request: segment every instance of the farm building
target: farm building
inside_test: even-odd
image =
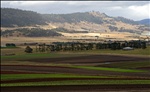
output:
[[[123,50],[135,50],[131,47],[124,47]]]

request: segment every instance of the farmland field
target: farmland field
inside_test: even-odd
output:
[[[93,50],[76,52],[76,51],[71,52],[65,51],[67,52],[49,52],[41,53],[33,51],[33,53],[24,53],[24,47],[19,47],[17,48],[1,48],[1,91],[4,92],[92,92],[114,92],[118,91],[123,92],[146,92],[150,91],[150,53],[150,47],[143,49],[136,49],[132,51],[112,50]],[[15,55],[6,55],[13,53]]]

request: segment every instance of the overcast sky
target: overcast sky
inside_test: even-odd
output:
[[[120,16],[131,19],[135,20],[139,20],[143,19],[150,18],[150,1],[1,1],[1,7],[6,8],[16,8],[26,10],[30,10],[35,11],[39,13],[44,13],[52,14],[50,13],[57,14],[62,14],[78,12],[84,12],[93,11],[98,11],[102,13],[105,13],[110,16],[114,16],[115,17]]]

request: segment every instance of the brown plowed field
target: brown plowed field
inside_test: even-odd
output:
[[[150,79],[150,78],[37,78],[35,79],[25,79],[11,80],[5,80],[0,82],[3,83],[17,83],[30,82],[42,82],[47,81],[45,82],[52,81],[58,81],[71,80],[146,80]]]
[[[149,79],[150,74],[149,72],[141,73],[134,73],[118,72],[94,70],[83,69],[67,67],[68,66],[56,66],[28,65],[1,65],[1,74],[26,74],[35,73],[39,74],[46,73],[54,73],[77,74],[90,75],[94,75],[119,76],[123,76],[127,78],[87,78],[89,79],[81,78],[58,78],[30,79],[11,80],[9,81],[1,81],[1,83],[16,83],[31,82],[52,81],[71,80],[117,80],[134,80],[134,79],[138,80],[142,80]],[[150,92],[150,85],[148,84],[143,85],[139,84],[135,84],[133,85],[73,85],[53,86],[33,86],[27,87],[29,86],[23,87],[1,87],[1,92],[117,92]],[[76,57],[58,58],[50,58],[38,59],[26,60],[29,62],[34,62],[48,64],[48,63],[65,64],[96,64],[98,65],[102,63],[109,62],[120,62],[137,61],[150,60],[150,58],[136,57],[127,56],[107,55],[93,55],[89,56]],[[21,62],[25,62],[27,61],[23,61]]]
[[[139,85],[141,84],[137,85],[136,84],[134,85],[72,85],[56,86],[34,86],[30,87],[32,86],[28,87],[29,86],[23,87],[1,87],[1,92],[149,92],[150,90],[150,85]]]
[[[130,77],[129,76],[135,77],[139,76],[137,77],[146,77],[150,76],[150,73],[134,73],[118,72],[105,71],[95,70],[89,70],[85,69],[73,68],[65,67],[61,67],[55,66],[57,67],[53,66],[41,66],[25,65],[2,65],[1,67],[1,71],[5,70],[6,71],[17,71],[21,72],[22,71],[28,73],[26,72],[32,73],[30,72],[37,73],[64,73],[69,74],[67,73],[72,74],[77,74],[92,75],[108,75],[112,76],[112,75],[116,76],[114,75],[120,76],[118,75],[122,76],[126,76]]]
[[[33,62],[46,63],[54,63],[69,64],[85,64],[86,62],[86,64],[90,63],[88,64],[98,63],[111,62],[115,62],[130,61],[137,61],[150,60],[150,57],[136,57],[138,56],[134,57],[128,56],[112,55],[92,55],[88,56],[84,56],[74,57],[70,57],[54,58],[50,58],[38,59],[26,60],[29,61]]]
[[[8,71],[5,71],[1,70],[1,74],[39,74],[39,73],[27,71],[12,71],[14,70],[10,71],[12,70]]]
[[[140,67],[136,69],[146,70],[150,70],[150,67]]]

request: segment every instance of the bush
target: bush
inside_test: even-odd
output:
[[[17,46],[13,43],[6,43],[6,47],[15,47]]]
[[[28,53],[32,53],[33,49],[31,47],[27,46],[25,49],[25,52]]]

